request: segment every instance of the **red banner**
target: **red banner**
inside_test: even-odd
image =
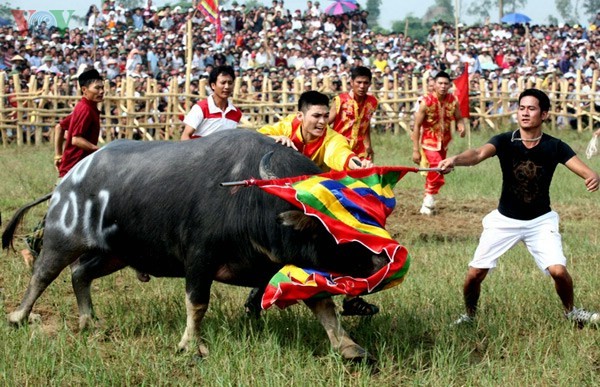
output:
[[[28,11],[17,9],[12,9],[11,12],[15,20],[16,25],[19,32],[21,36],[26,36],[28,32],[28,28],[29,28],[27,19],[25,17],[25,12],[27,12]],[[29,11],[28,14],[32,14],[36,11]]]
[[[453,81],[455,88],[454,94],[458,101],[462,117],[466,118],[470,118],[469,105],[469,86],[468,65],[469,64],[465,63],[465,67],[463,73]]]

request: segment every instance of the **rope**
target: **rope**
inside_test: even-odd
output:
[[[597,135],[593,135],[586,149],[586,153],[587,159],[589,159],[598,153],[597,143],[598,137]]]

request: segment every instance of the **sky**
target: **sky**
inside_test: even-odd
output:
[[[417,17],[422,17],[430,6],[435,4],[435,0],[382,0],[381,8],[380,25],[385,28],[390,28],[393,21],[400,20],[409,15]],[[101,5],[101,0],[82,0],[78,1],[68,0],[58,2],[54,0],[6,0],[7,3],[16,8],[34,10],[53,10],[57,9],[74,10],[76,15],[84,16],[91,4]],[[560,22],[562,21],[558,14],[554,5],[554,0],[527,0],[528,4],[525,8],[517,10],[517,12],[524,13],[533,19],[532,23],[547,23],[548,16],[552,14],[556,16]],[[306,0],[284,0],[284,5],[291,10],[306,8]],[[476,19],[472,18],[462,10],[460,22],[467,24],[475,23]],[[175,3],[175,1],[153,0],[154,4],[158,6]],[[491,16],[491,22],[498,22],[498,11],[494,9]],[[320,0],[322,10],[333,0]],[[479,0],[460,0],[465,10],[470,2]],[[264,4],[270,6],[272,0],[258,0]],[[363,7],[366,5],[366,0],[358,0]],[[240,3],[244,3],[244,0],[236,0]],[[586,24],[582,19],[583,24]]]

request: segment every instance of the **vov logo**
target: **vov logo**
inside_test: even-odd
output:
[[[35,28],[45,22],[47,28],[54,27],[60,30],[63,30],[68,27],[73,14],[74,14],[76,10],[28,10],[12,9],[12,13],[19,31],[23,34],[31,28]]]

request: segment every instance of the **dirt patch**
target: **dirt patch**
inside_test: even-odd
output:
[[[481,232],[481,218],[496,206],[496,201],[487,200],[469,201],[459,201],[444,197],[441,194],[436,206],[436,212],[430,216],[421,215],[419,211],[422,201],[422,192],[411,190],[396,190],[396,208],[388,219],[387,228],[395,239],[402,241],[406,238],[427,241],[460,241],[478,236]]]
[[[426,242],[444,241],[451,242],[460,242],[474,237],[478,238],[482,230],[481,220],[488,213],[497,207],[497,199],[483,199],[473,200],[448,198],[441,194],[437,202],[435,214],[430,216],[421,215],[419,211],[422,201],[422,191],[395,189],[397,206],[394,211],[388,218],[386,228],[394,238],[402,243],[406,243],[410,241],[419,240]],[[584,206],[568,205],[557,205],[555,209],[563,219],[574,221],[589,219],[589,209]]]

